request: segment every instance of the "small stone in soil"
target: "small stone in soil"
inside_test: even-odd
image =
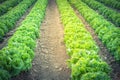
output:
[[[43,45],[41,45],[41,48],[45,48],[45,46]]]
[[[108,57],[104,57],[105,61],[107,58]]]
[[[36,63],[33,63],[33,67],[35,64]]]
[[[53,50],[53,48],[50,49]]]
[[[55,66],[56,70],[58,67],[59,66]]]
[[[37,70],[35,69],[32,70],[35,72],[37,72]]]
[[[44,53],[48,53],[48,50],[46,49],[42,49],[42,50]]]
[[[59,68],[59,71],[63,70],[61,69],[63,68]]]
[[[32,75],[32,72],[29,73]]]
[[[49,62],[45,61],[43,62],[47,63]]]
[[[48,68],[48,66],[45,67]]]

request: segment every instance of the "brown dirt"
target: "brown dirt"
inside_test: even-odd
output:
[[[102,42],[98,37],[95,32],[92,28],[86,21],[78,11],[74,8],[72,9],[74,9],[76,14],[80,19],[81,21],[82,19],[83,24],[84,24],[86,29],[90,32],[93,38],[96,42],[100,49],[99,53],[100,57],[110,65],[112,69],[111,76],[112,80],[120,80],[120,65],[115,61],[114,57],[109,54],[111,54],[107,49]]]
[[[35,51],[36,52],[34,61],[33,62],[33,66],[31,70],[27,72],[21,73],[20,75],[13,78],[10,80],[69,80],[70,78],[70,71],[67,67],[66,61],[68,58],[67,54],[66,53],[65,46],[63,40],[64,34],[63,26],[62,26],[60,21],[59,14],[57,6],[55,2],[55,0],[49,0],[49,3],[46,12],[46,16],[44,22],[42,23],[40,31],[41,35],[40,39],[37,40],[37,47]]]
[[[15,28],[11,30],[7,33],[6,34],[3,38],[4,39],[1,43],[0,41],[0,49],[1,49],[6,46],[8,41],[11,36],[12,38],[12,36],[16,30],[21,24],[23,20],[24,20],[31,10],[34,5],[34,2],[33,5],[27,10],[26,11],[24,15],[17,21],[14,27]]]

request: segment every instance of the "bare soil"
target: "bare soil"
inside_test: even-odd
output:
[[[31,70],[30,71],[21,73],[20,75],[13,78],[10,80],[69,80],[70,78],[70,71],[67,66],[66,61],[69,57],[67,56],[65,46],[63,41],[64,33],[63,27],[60,21],[60,17],[59,12],[57,6],[55,2],[55,0],[49,0],[49,3],[46,12],[46,16],[44,21],[41,26],[40,32],[41,34],[40,38],[35,42],[37,42],[37,46],[35,52],[35,59],[33,61],[33,66]]]
[[[90,32],[93,38],[96,42],[100,49],[99,53],[100,57],[110,65],[112,69],[111,76],[112,80],[120,80],[120,64],[117,63],[114,58],[105,46],[102,42],[98,37],[94,30],[92,28],[86,21],[82,15],[74,8],[73,8],[76,14],[80,19],[81,21],[82,19],[83,24],[84,24],[86,29]]]

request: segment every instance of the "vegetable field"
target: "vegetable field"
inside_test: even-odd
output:
[[[120,80],[120,0],[0,0],[0,80]]]

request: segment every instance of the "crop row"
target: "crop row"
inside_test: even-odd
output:
[[[0,5],[0,15],[4,14],[5,13],[11,9],[11,8],[15,6],[23,0],[8,0],[6,1]]]
[[[102,15],[107,19],[111,21],[112,21],[112,23],[119,27],[120,27],[120,13],[117,12],[109,8],[98,2],[94,0],[81,0],[84,2],[88,5],[90,5],[88,6],[95,10]]]
[[[0,41],[4,40],[3,39],[3,36],[10,30],[14,28],[14,26],[18,19],[22,18],[21,17],[26,11],[36,0],[24,0],[15,7],[9,11],[5,14],[1,16],[0,17]]]
[[[75,6],[76,8],[82,15],[91,26],[95,31],[98,35],[98,36],[106,46],[108,49],[114,56],[117,61],[120,61],[120,29],[116,27],[111,23],[104,19],[103,16],[102,16],[98,14],[93,10],[91,9],[85,4],[81,1],[80,0],[76,0],[76,2],[72,0],[70,1],[73,6],[74,4],[74,8]]]
[[[68,55],[71,57],[68,61],[69,65],[69,66],[72,70],[72,80],[104,80],[110,80],[110,77],[108,76],[111,70],[107,63],[103,61],[102,60],[98,54],[99,50],[99,49],[89,32],[86,30],[84,24],[82,22],[75,14],[69,3],[68,4],[67,0],[57,0],[57,4],[60,12],[62,22],[64,25],[64,40],[66,47]]]
[[[120,2],[120,0],[115,0],[119,2]]]
[[[7,46],[5,47],[1,50],[0,51],[0,80],[7,80],[12,76],[18,75],[21,71],[25,71],[31,68],[32,66],[32,61],[34,57],[34,49],[36,46],[36,38],[40,37],[39,36],[39,30],[40,26],[45,14],[46,4],[47,6],[47,0],[38,0],[34,6],[31,11],[26,18],[22,23],[20,27],[18,28],[14,34],[9,40]]]
[[[118,10],[120,10],[120,1],[119,3],[120,0],[116,1],[118,0],[95,0],[105,4],[106,5]]]
[[[5,1],[7,0],[0,0],[0,4],[4,2]]]

